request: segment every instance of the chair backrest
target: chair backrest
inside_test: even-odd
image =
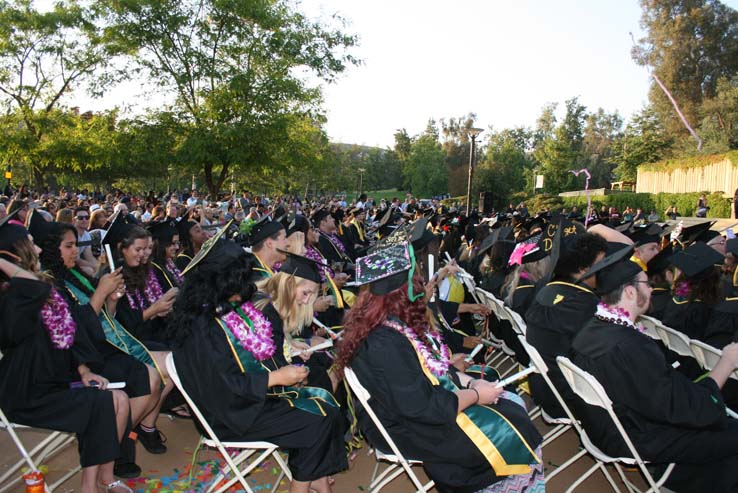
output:
[[[716,365],[722,355],[722,351],[698,340],[692,339],[690,341],[690,346],[693,353],[700,364],[705,370],[712,370]]]
[[[365,410],[396,458],[401,464],[415,486],[420,491],[426,491],[424,486],[413,472],[411,467],[408,461],[402,454],[375,413],[369,403],[371,396],[369,392],[359,381],[354,371],[349,367],[344,367],[344,376],[349,386],[354,394],[359,400]]]
[[[489,307],[498,319],[503,320],[507,319],[507,315],[505,311],[504,303],[493,295],[493,294],[481,288],[477,287],[475,290],[479,298],[485,306]]]
[[[658,324],[656,329],[661,337],[661,339],[670,350],[681,356],[696,358],[690,346],[689,338],[682,333],[662,324]]]
[[[220,441],[217,437],[197,406],[183,387],[174,362],[173,354],[169,353],[166,358],[165,362],[168,373],[177,388],[185,399],[190,409],[203,427],[208,435],[208,437],[220,445]]]
[[[658,331],[658,327],[663,325],[660,321],[652,317],[644,315],[640,315],[637,321],[644,327],[646,335],[650,337],[655,340],[661,340],[661,337]]]
[[[508,320],[509,320],[516,334],[525,336],[527,332],[527,326],[521,315],[513,310],[509,307],[505,307],[505,310],[508,316]]]

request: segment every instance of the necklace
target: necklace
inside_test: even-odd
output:
[[[597,306],[595,317],[603,321],[632,328],[642,333],[645,332],[645,328],[641,324],[637,324],[631,321],[629,312],[623,308],[615,307],[600,302]]]
[[[167,258],[165,263],[166,267],[169,271],[175,278],[178,284],[181,286],[183,282],[181,271],[179,270],[174,262],[171,258]]]
[[[272,328],[270,323],[259,310],[257,310],[250,302],[246,302],[241,305],[234,307],[234,310],[221,317],[222,320],[243,348],[252,353],[255,359],[262,361],[271,357],[275,351],[275,346],[272,337]]]
[[[126,294],[130,305],[133,308],[144,310],[156,302],[163,294],[161,287],[158,282],[152,268],[149,268],[146,282],[143,294],[142,295],[141,290],[137,289],[132,293],[127,290]]]
[[[70,348],[74,340],[76,329],[76,324],[71,315],[68,304],[53,286],[51,289],[50,299],[41,307],[41,316],[42,322],[48,333],[54,348],[66,350]]]
[[[409,340],[424,362],[427,369],[434,375],[438,377],[445,375],[448,371],[450,354],[448,346],[443,342],[441,335],[434,335],[430,333],[426,333],[426,337],[431,345],[431,347],[424,343],[409,326],[394,319],[387,319],[383,324],[401,333]]]

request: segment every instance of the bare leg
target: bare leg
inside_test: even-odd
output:
[[[329,483],[329,477],[323,477],[310,483],[310,488],[320,493],[332,493],[332,489]]]
[[[151,428],[155,428],[157,419],[162,405],[167,396],[173,390],[174,385],[166,371],[165,359],[169,352],[157,351],[153,351],[152,355],[157,364],[157,365],[162,372],[166,381],[165,385],[161,392],[160,396],[154,407],[145,415],[141,421],[141,425]]]
[[[117,436],[120,443],[127,426],[129,417],[129,401],[127,396],[123,391],[117,390],[112,390],[116,416],[117,430]],[[114,463],[113,461],[100,465],[97,470],[97,478],[99,482],[106,485],[115,481],[113,474]],[[83,491],[85,479],[83,475]]]
[[[97,485],[96,483],[98,475],[98,471],[101,465],[94,465],[82,469],[82,476],[81,493],[96,493],[97,489]]]
[[[311,482],[305,482],[293,480],[290,485],[289,493],[309,493],[312,489],[320,493],[333,493],[328,481],[328,477],[324,477]]]
[[[310,482],[303,482],[294,480],[290,483],[289,493],[309,493]]]
[[[161,393],[161,380],[156,368],[147,365],[149,375],[151,394],[130,399],[131,413],[131,420],[134,426],[136,425],[156,407],[160,399]]]

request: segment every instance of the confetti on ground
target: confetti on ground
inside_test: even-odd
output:
[[[215,479],[219,472],[224,469],[225,461],[214,459],[196,463],[192,471],[192,477],[190,482],[190,465],[181,469],[175,468],[171,474],[158,474],[160,471],[152,470],[148,471],[149,476],[126,480],[127,485],[132,488],[135,493],[181,493],[206,491]],[[278,467],[273,467],[273,462],[265,461],[261,466],[254,469],[246,479],[254,492],[270,492],[280,471]],[[242,485],[238,482],[228,489],[228,493],[246,493]],[[287,481],[283,480],[279,486],[276,493],[287,493],[289,488]],[[224,479],[221,484],[226,484]]]

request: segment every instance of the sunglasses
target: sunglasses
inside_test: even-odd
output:
[[[76,216],[76,219],[81,221],[84,220],[89,220],[90,216]]]

